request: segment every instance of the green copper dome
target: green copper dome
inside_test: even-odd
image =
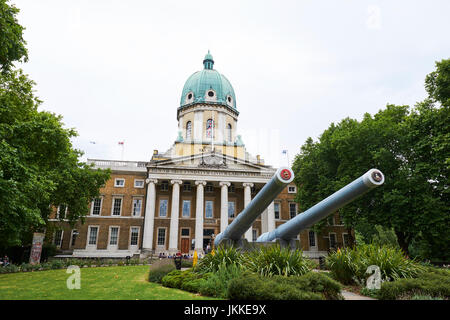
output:
[[[193,74],[188,78],[183,88],[180,103],[181,107],[195,103],[208,103],[225,105],[236,110],[236,100],[233,88],[227,78],[214,69],[213,70],[214,61],[212,56],[208,51],[203,60],[204,69]]]

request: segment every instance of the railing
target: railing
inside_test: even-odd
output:
[[[142,168],[146,168],[147,162],[135,161],[129,161],[109,160],[89,159],[87,160],[88,164],[94,164],[95,166],[102,167],[131,167]]]

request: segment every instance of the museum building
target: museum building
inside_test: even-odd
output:
[[[88,159],[96,168],[111,169],[111,178],[100,190],[100,197],[93,200],[84,222],[72,228],[63,220],[69,208],[62,206],[55,209],[49,221],[51,225],[47,234],[47,241],[52,241],[58,248],[61,254],[76,257],[109,257],[113,258],[164,253],[203,253],[216,235],[223,231],[272,177],[277,169],[265,164],[258,154],[255,158],[247,152],[241,137],[236,132],[239,114],[234,90],[227,78],[215,69],[212,55],[208,52],[203,61],[203,69],[191,75],[186,81],[182,91],[180,105],[176,111],[178,123],[178,136],[172,146],[165,153],[154,149],[151,161],[127,161]],[[293,183],[285,188],[245,233],[245,238],[251,242],[263,233],[271,231],[295,216],[303,209],[295,200],[297,186]],[[329,249],[344,246],[348,243],[348,229],[340,223],[338,212],[329,217],[327,227],[319,234],[311,230],[304,230],[298,235],[299,245],[306,254],[312,257],[326,254]]]

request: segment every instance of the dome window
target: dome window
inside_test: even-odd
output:
[[[205,101],[216,101],[217,97],[216,92],[211,88],[207,90],[205,96]]]
[[[185,103],[192,103],[194,99],[194,97],[193,92],[189,92],[186,96],[185,101]]]
[[[233,107],[233,98],[229,95],[227,95],[226,102],[228,106]]]

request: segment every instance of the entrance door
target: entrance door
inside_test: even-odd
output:
[[[188,238],[181,238],[181,253],[189,253],[190,245],[190,239]]]

